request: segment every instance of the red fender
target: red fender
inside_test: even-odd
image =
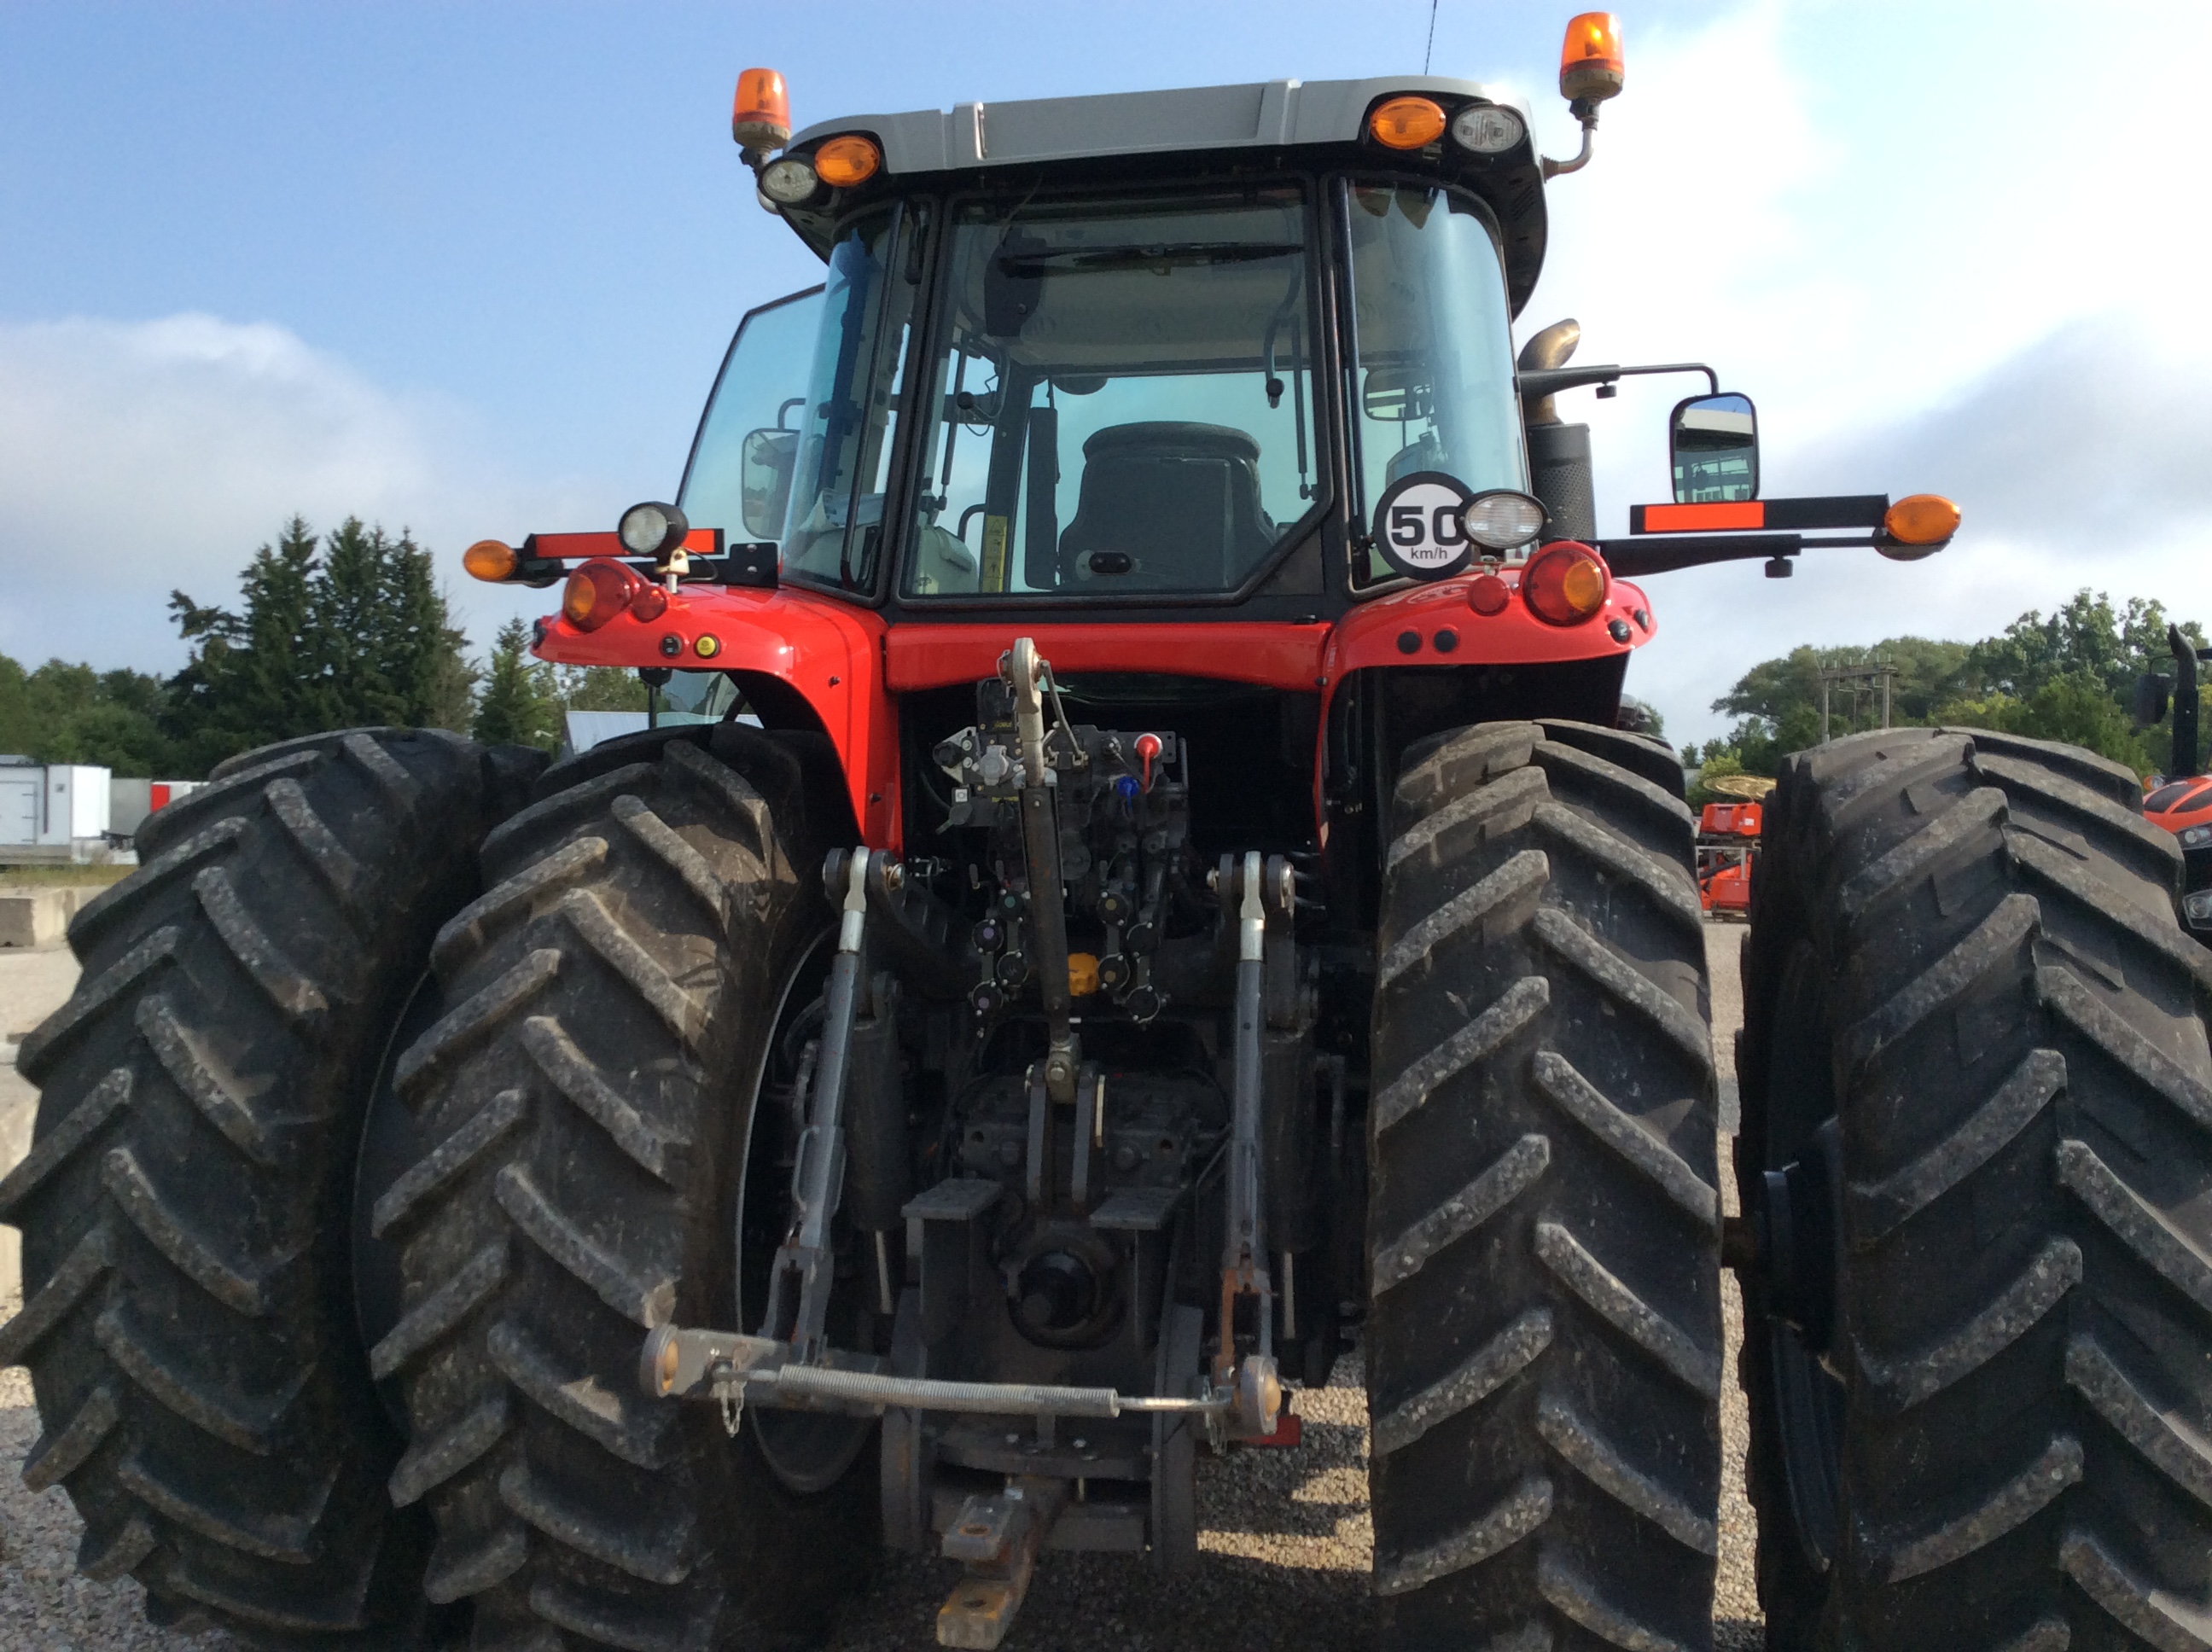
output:
[[[868,847],[897,852],[902,845],[896,711],[886,689],[881,665],[885,625],[875,611],[794,588],[769,589],[689,586],[670,597],[665,610],[647,622],[627,613],[586,634],[558,615],[544,623],[536,653],[561,664],[636,668],[644,665],[750,672],[777,678],[799,692],[820,720],[840,756],[855,818]]]

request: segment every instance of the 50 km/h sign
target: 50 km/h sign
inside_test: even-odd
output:
[[[1421,580],[1434,580],[1458,573],[1469,564],[1475,548],[1467,535],[1462,513],[1474,495],[1457,479],[1440,472],[1419,471],[1401,477],[1386,490],[1376,507],[1372,542],[1385,562],[1398,572]]]

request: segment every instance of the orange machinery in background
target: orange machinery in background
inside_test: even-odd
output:
[[[1697,851],[1697,874],[1701,907],[1711,916],[1748,920],[1751,881],[1759,851],[1764,805],[1758,801],[1705,804],[1699,817]]]

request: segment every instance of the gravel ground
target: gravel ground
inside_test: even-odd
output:
[[[1357,1356],[1341,1361],[1331,1388],[1296,1396],[1305,1444],[1295,1452],[1249,1451],[1200,1463],[1200,1566],[1194,1575],[1162,1587],[1135,1557],[1047,1555],[1007,1646],[1009,1652],[1273,1652],[1279,1649],[1356,1648],[1369,1642],[1373,1618],[1366,1582],[1373,1542],[1365,1491],[1366,1413]],[[191,1637],[147,1625],[136,1583],[95,1584],[73,1575],[79,1522],[60,1489],[33,1497],[16,1473],[39,1430],[26,1374],[8,1370],[0,1382],[0,1648],[56,1652],[233,1652],[237,1643],[218,1631]],[[1741,1300],[1731,1276],[1723,1280],[1729,1384],[1723,1409],[1724,1464],[1716,1642],[1721,1652],[1753,1652],[1763,1642],[1753,1576],[1753,1518],[1741,1485],[1747,1410],[1733,1377],[1741,1329]],[[876,1588],[846,1609],[830,1652],[897,1652],[932,1645],[933,1616],[957,1570],[937,1560],[897,1555],[887,1560]],[[0,958],[0,1038],[25,1030],[69,990],[65,972],[46,954]],[[1742,1014],[1737,959],[1741,926],[1708,926],[1714,1029],[1727,1101],[1734,1097],[1733,1035]],[[13,1048],[0,1049],[0,1144],[29,1092],[12,1071]],[[0,1280],[0,1320],[20,1305],[12,1266]]]

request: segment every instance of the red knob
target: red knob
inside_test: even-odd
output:
[[[1142,783],[1148,793],[1152,784],[1152,770],[1153,762],[1162,750],[1162,742],[1157,735],[1147,732],[1139,736],[1135,743],[1135,749],[1140,762]]]

